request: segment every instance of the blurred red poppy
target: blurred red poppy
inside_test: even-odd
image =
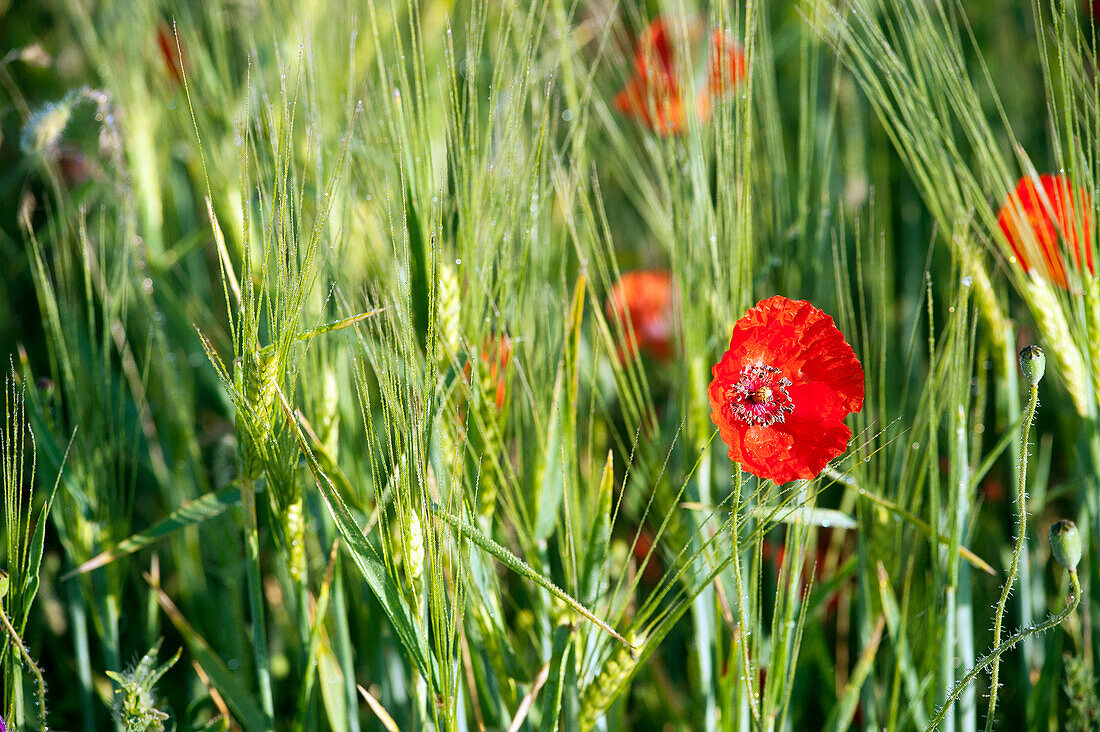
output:
[[[1082,187],[1076,193],[1066,177],[1058,175],[1040,175],[1037,180],[1028,175],[1020,179],[1015,190],[1006,200],[998,212],[998,223],[1016,258],[1025,272],[1033,271],[1068,290],[1067,272],[1061,249],[1060,239],[1067,242],[1073,253],[1074,265],[1080,271],[1082,267],[1081,254],[1084,249],[1085,259],[1084,266],[1090,275],[1094,273],[1091,239],[1092,218],[1090,198]]]
[[[984,498],[991,503],[999,503],[1003,501],[1006,495],[1005,485],[995,477],[991,477],[986,479],[981,485],[981,492]]]
[[[864,397],[864,372],[858,359],[830,317],[809,303],[775,296],[752,307],[735,325],[728,350],[713,368],[713,379],[708,388],[712,417],[729,449],[729,457],[751,473],[778,483],[816,477],[830,460],[844,452],[852,433],[843,421],[848,414],[861,410]]]
[[[639,350],[657,359],[667,360],[672,357],[674,349],[673,283],[669,272],[661,270],[636,270],[625,274],[612,289],[605,304],[608,319],[621,321],[626,338],[621,354],[625,356],[634,356],[634,340]],[[633,340],[629,337],[632,329]]]
[[[663,577],[663,569],[660,562],[659,553],[654,551],[650,557],[654,544],[653,536],[645,529],[639,532],[631,531],[635,538],[633,544],[633,555],[638,566],[644,566],[642,570],[642,579],[649,583],[656,584]]]
[[[806,591],[807,585],[804,579],[808,564],[812,567],[814,579],[813,587],[820,590],[822,586],[821,580],[836,570],[852,553],[851,542],[848,537],[841,537],[840,553],[830,564],[830,548],[837,533],[845,534],[845,530],[840,530],[829,527],[823,527],[818,531],[815,551],[811,552],[808,546],[803,558],[803,566],[796,569],[800,572],[799,586],[799,595]],[[784,541],[776,538],[765,538],[762,543],[761,554],[764,561],[772,564],[776,582],[782,581],[781,570],[786,559],[786,547]],[[840,593],[855,580],[836,584],[830,589],[825,602],[826,613],[833,613],[838,609]]]
[[[685,114],[696,114],[701,121],[709,120],[712,98],[730,93],[745,76],[745,54],[730,32],[717,30],[710,33],[705,87],[697,91],[681,89],[680,68],[675,54],[684,43],[689,47],[695,46],[704,30],[700,21],[687,21],[682,28],[686,33],[686,38],[677,38],[663,19],[659,16],[649,24],[636,41],[634,55],[635,72],[614,98],[614,109],[627,116],[640,120],[656,132],[663,134],[681,134],[686,128],[688,119]]]
[[[507,397],[508,381],[508,371],[513,351],[511,338],[504,335],[490,337],[481,349],[480,358],[483,365],[488,366],[488,380],[483,379],[482,383],[489,385],[488,388],[493,390],[495,403],[498,410],[503,409]]]
[[[162,23],[156,30],[156,41],[161,54],[163,63],[169,75],[176,84],[183,84],[183,60],[173,31]]]

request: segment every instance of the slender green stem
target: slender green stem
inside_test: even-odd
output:
[[[1016,513],[1017,512],[1018,532],[1009,569],[996,610],[994,625],[994,646],[1000,643],[1003,618],[1009,595],[1018,575],[1021,559],[1026,543],[1026,521],[1027,517],[1026,496],[1026,480],[1029,432],[1037,409],[1038,399],[1038,384],[1031,384],[1029,392],[1029,398],[1026,415],[1021,432]],[[999,691],[999,669],[1000,661],[998,656],[992,662],[990,696],[985,731],[992,731]]]
[[[299,642],[303,656],[304,675],[299,691],[294,729],[300,732],[305,728],[311,700],[316,670],[316,650],[321,628],[322,608],[318,606],[315,624],[310,621],[308,582],[306,577],[302,575],[297,582],[298,608],[298,622]]]
[[[945,688],[944,695],[944,710],[945,728],[951,732],[955,732],[956,728],[955,712],[951,697],[951,688],[958,688],[955,673],[956,663],[955,659],[956,639],[956,594],[957,590],[955,584],[951,584],[946,588],[945,597],[945,603],[943,645],[939,660],[940,664],[940,683]]]
[[[340,566],[340,558],[339,553],[336,558],[333,585],[332,612],[335,640],[335,651],[344,680],[345,701],[348,709],[356,709],[358,700],[354,669],[354,662],[347,610],[347,599],[345,595],[343,576]],[[348,732],[360,732],[359,716],[352,714],[348,716]]]
[[[97,593],[100,597],[103,629],[103,647],[106,665],[110,669],[121,671],[122,666],[119,627],[120,623],[120,613],[117,594],[113,592],[107,587],[106,578],[102,572],[94,579],[97,586]],[[116,732],[124,732],[124,727],[122,722],[116,718],[114,725]]]
[[[92,680],[87,621],[87,610],[80,590],[76,583],[69,583],[69,613],[73,631],[73,639],[77,676],[80,683],[80,692],[83,726],[84,732],[92,732],[96,729]]]
[[[739,644],[741,652],[745,686],[752,717],[756,724],[760,724],[760,714],[752,681],[752,668],[749,650],[749,624],[746,612],[746,600],[740,563],[741,546],[736,515],[740,508],[742,479],[740,465],[733,464],[735,491],[734,516],[731,529],[733,546],[732,553],[734,580],[737,594],[738,612],[738,622],[740,630]]]
[[[952,490],[956,507],[958,534],[953,550],[961,550],[961,539],[970,521],[970,480],[968,438],[969,432],[964,404],[956,404],[954,417],[955,437],[953,447],[953,469],[955,473]],[[955,610],[956,646],[960,665],[964,668],[974,664],[975,648],[973,633],[973,615],[972,592],[969,565],[960,561],[961,553],[957,557],[953,555],[951,573],[956,579],[957,592]],[[971,687],[963,695],[959,705],[959,729],[963,732],[975,732],[977,728],[977,700],[975,691]]]
[[[702,717],[705,731],[710,732],[716,729],[717,711],[714,684],[714,659],[712,655],[715,637],[715,629],[714,625],[716,600],[713,587],[708,587],[692,601],[692,609],[696,662],[703,699]],[[697,484],[699,500],[708,505],[712,500],[710,487],[711,475],[711,456],[705,449],[706,434],[701,432],[700,439],[705,441],[696,448],[701,450],[703,457],[699,464]],[[697,523],[698,528],[700,538],[705,522]],[[695,383],[705,383],[704,379]],[[694,373],[695,378],[699,379],[699,375]]]
[[[1042,623],[1019,630],[980,659],[974,667],[955,686],[936,713],[925,732],[938,728],[948,711],[971,681],[987,667],[1022,640],[1055,627],[1068,618],[1080,606],[1081,596],[1081,588],[1076,570],[1069,570],[1073,592],[1069,603],[1059,614],[1050,616]]]
[[[256,510],[255,485],[252,479],[243,479],[241,495],[244,518],[247,583],[252,624],[254,657],[261,704],[264,711],[266,729],[273,730],[274,709],[264,616],[259,551],[258,525]]]
[[[1017,422],[1004,436],[1008,439],[1019,439],[1019,434],[1025,415],[1020,403],[1017,358],[1014,347],[1015,341],[1015,334],[1009,331],[1006,335],[1006,342],[1002,350],[1000,384],[1002,409],[1009,420]],[[1018,593],[1019,609],[1018,626],[1023,627],[1033,624],[1034,618],[1032,584],[1029,553],[1024,550],[1020,555],[1018,578],[1023,591]],[[1036,645],[1033,639],[1027,639],[1024,643],[1021,656],[1021,669],[1025,676],[1031,668],[1040,666],[1042,647]],[[1026,488],[1026,483],[1021,481],[1020,472],[1022,466],[1018,463],[1013,463],[1011,477],[1017,488],[1015,499],[1019,500],[1022,489]]]

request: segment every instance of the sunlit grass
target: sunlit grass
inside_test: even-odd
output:
[[[1091,538],[1100,527],[1100,288],[1094,275],[1099,97],[1091,9],[1061,0],[971,8],[968,2],[491,2],[487,0],[56,4],[1,9],[0,136],[0,316],[13,370],[5,388],[0,589],[4,721],[10,729],[452,729],[1032,729],[1093,729],[1099,557]],[[745,310],[774,294],[809,301],[831,316],[863,366],[866,393],[847,447],[818,477],[777,485],[733,464],[712,417],[711,374]],[[1076,520],[1085,547],[1079,570],[1052,562],[1046,531],[1059,518]],[[1023,204],[1013,189],[1060,173],[1079,194]],[[1017,350],[1033,343],[1045,348],[1048,374],[1036,388],[1017,372]],[[626,308],[622,276],[637,269],[669,273],[643,281],[666,290]],[[1017,206],[1018,241],[1007,237],[1002,219]],[[668,48],[646,47],[658,27],[667,32]],[[649,89],[624,108],[619,92]]]

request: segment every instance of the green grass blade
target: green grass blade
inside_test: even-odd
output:
[[[611,522],[612,499],[614,476],[613,453],[609,451],[606,460],[598,492],[595,515],[590,530],[585,551],[582,596],[591,603],[598,591],[598,584],[603,575],[609,545]]]
[[[64,469],[76,436],[76,428],[73,433],[62,457],[57,476],[50,494],[40,509],[26,559],[27,565],[24,571],[24,584],[22,588],[22,598],[20,606],[23,610],[22,617],[17,619],[17,625],[21,632],[26,626],[32,604],[37,594],[40,584],[39,574],[43,555],[47,520],[59,487]]]
[[[322,638],[329,608],[330,593],[339,545],[338,539],[333,545],[330,552],[329,561],[316,604],[315,614],[310,620],[310,628],[309,642],[306,655],[306,677],[300,687],[295,718],[295,730],[305,730],[305,719],[309,709],[315,677],[320,664],[320,654],[323,643]],[[298,610],[308,614],[308,606]],[[343,699],[342,694],[335,695],[342,703]]]
[[[264,714],[245,686],[240,683],[240,675],[231,671],[222,659],[190,624],[164,591],[150,582],[156,593],[158,602],[164,612],[181,635],[195,659],[210,679],[211,683],[224,699],[245,732],[258,732],[265,727]],[[152,580],[147,576],[147,581]]]
[[[394,627],[403,647],[426,679],[433,678],[421,639],[401,595],[401,591],[387,571],[385,565],[373,546],[367,541],[362,528],[358,525],[340,494],[313,454],[303,433],[298,416],[294,413],[281,389],[276,386],[276,393],[288,417],[288,423],[293,430],[302,452],[343,542],[368,585],[379,601]]]
[[[571,607],[577,612],[616,639],[631,647],[635,647],[605,622],[564,591],[559,588],[505,548],[486,536],[478,529],[441,509],[433,504],[431,510],[454,529],[516,573],[534,582]]]
[[[552,655],[547,685],[545,691],[545,698],[542,706],[543,712],[540,728],[541,732],[555,732],[558,728],[561,709],[566,672],[566,666],[571,656],[572,642],[572,633],[570,627],[560,626],[555,629],[552,644]]]
[[[199,525],[221,514],[227,509],[238,504],[240,500],[240,489],[235,485],[230,485],[220,490],[209,493],[199,498],[187,502],[147,529],[134,534],[63,575],[62,580],[97,569],[165,538],[186,527]]]
[[[340,663],[327,638],[322,636],[317,655],[317,672],[319,689],[325,713],[325,718],[333,732],[347,732],[350,716],[345,691],[346,679],[341,670]]]
[[[430,319],[431,298],[429,284],[430,277],[427,270],[429,262],[428,251],[429,245],[423,233],[411,188],[405,188],[405,221],[410,251],[410,282],[412,313],[417,341],[423,350],[427,342]]]
[[[787,510],[767,504],[752,506],[750,512],[754,518],[768,522],[795,525],[802,525],[849,530],[857,529],[858,524],[850,515],[838,510],[804,506],[798,506]]]
[[[538,489],[534,537],[539,540],[545,540],[551,535],[558,522],[558,515],[564,493],[564,474],[562,438],[564,414],[562,400],[564,375],[559,371],[554,390],[548,428],[549,434],[545,437],[539,456],[536,471]]]
[[[926,726],[928,717],[922,694],[923,687],[904,630],[899,604],[891,586],[888,574],[881,560],[876,566],[878,574],[878,587],[884,616],[889,634],[894,643],[897,660],[910,701],[913,718],[917,726],[922,728]]]
[[[862,498],[866,499],[884,508],[899,517],[909,522],[927,536],[936,540],[940,543],[946,545],[951,543],[950,538],[933,530],[929,523],[887,499],[877,495],[861,487],[850,477],[826,469],[824,474],[847,486]],[[973,566],[991,575],[996,576],[996,571],[984,560],[969,549],[960,545],[959,554]]]
[[[875,627],[874,633],[863,650],[857,663],[848,685],[838,704],[833,710],[824,728],[830,732],[841,732],[849,728],[853,720],[863,686],[874,666],[874,660],[880,644],[885,623],[881,616]]]

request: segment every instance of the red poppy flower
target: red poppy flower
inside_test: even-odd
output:
[[[162,23],[157,27],[156,36],[157,45],[161,55],[164,66],[172,80],[179,85],[183,83],[183,62],[174,32]]]
[[[626,273],[612,289],[605,306],[608,318],[622,323],[624,330],[632,330],[639,349],[656,359],[667,360],[673,355],[673,286],[669,272],[657,270],[639,270]],[[627,342],[623,345],[622,356],[633,356],[634,346],[628,335]]]
[[[752,307],[735,325],[728,350],[713,368],[713,379],[708,389],[713,419],[729,449],[730,458],[758,477],[779,483],[816,477],[830,460],[844,452],[852,433],[843,421],[847,414],[860,411],[864,397],[864,373],[859,361],[830,316],[808,303],[775,296]]]
[[[1040,175],[1037,182],[1030,176],[1021,177],[1016,188],[998,211],[998,224],[1025,273],[1032,270],[1063,288],[1068,289],[1067,273],[1060,246],[1060,238],[1068,243],[1072,249],[1075,266],[1081,269],[1081,250],[1085,251],[1085,266],[1090,274],[1094,273],[1091,239],[1091,200],[1083,188],[1078,189],[1079,199],[1067,178],[1056,175]]]
[[[485,341],[480,352],[480,359],[483,365],[481,380],[484,389],[494,391],[495,403],[498,410],[503,409],[506,400],[508,389],[508,372],[512,354],[512,343],[510,338],[505,335],[491,337]],[[467,361],[464,372],[467,381],[470,376],[471,367]],[[483,372],[487,366],[488,374]]]
[[[680,40],[692,47],[702,34],[703,26],[698,20],[686,23],[687,39],[676,39],[662,18],[658,17],[651,22],[638,38],[635,47],[635,73],[614,98],[614,107],[623,114],[640,120],[660,134],[678,134],[685,131],[687,120],[684,112],[697,114],[704,122],[710,115],[711,98],[729,93],[745,76],[745,56],[740,46],[728,32],[719,29],[710,35],[710,48],[708,52],[707,79],[705,87],[697,92],[682,90],[675,55]]]

